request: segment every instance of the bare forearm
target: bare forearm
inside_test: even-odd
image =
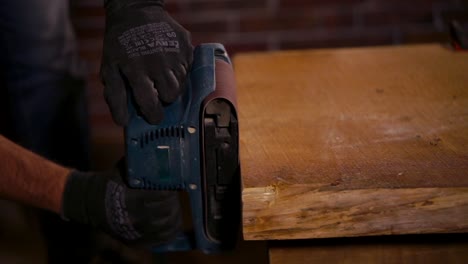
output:
[[[63,192],[66,180],[70,170],[54,163],[17,145],[0,135],[0,197],[20,202],[37,207],[50,210],[59,213],[61,205]]]

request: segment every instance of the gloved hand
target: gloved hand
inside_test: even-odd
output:
[[[62,202],[62,218],[94,226],[104,231],[115,238],[127,243],[150,246],[167,242],[173,239],[182,229],[181,212],[177,192],[129,189],[122,179],[124,163],[122,160],[113,170],[103,173],[87,173],[76,171],[72,171],[67,180]]]
[[[101,66],[101,78],[105,86],[104,95],[108,104],[114,120],[118,125],[125,126],[128,122],[127,99],[130,95],[127,91],[131,91],[137,110],[150,124],[157,124],[163,119],[163,103],[168,104],[172,102],[183,92],[185,79],[193,58],[193,48],[190,41],[190,33],[174,20],[164,9],[164,0],[106,0],[105,4],[106,12],[106,30],[104,39],[103,54]]]

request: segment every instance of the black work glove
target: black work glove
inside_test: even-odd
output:
[[[151,124],[158,124],[163,118],[163,104],[170,104],[183,92],[185,79],[193,58],[193,48],[190,41],[190,33],[174,20],[164,9],[164,0],[106,0],[105,4],[106,12],[106,26],[101,67],[101,78],[105,86],[104,95],[114,120],[119,125],[124,126],[128,123],[127,97],[132,95],[138,112]],[[126,92],[131,91],[131,95]]]
[[[93,226],[126,243],[147,246],[152,246],[170,241],[182,230],[182,218],[177,192],[129,189],[122,179],[124,164],[122,160],[116,168],[108,172],[102,173],[87,173],[76,171],[71,172],[67,180],[63,197],[62,208],[62,218]]]

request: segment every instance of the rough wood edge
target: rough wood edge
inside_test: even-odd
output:
[[[248,188],[243,189],[243,232],[245,240],[305,239],[310,238],[344,237],[402,234],[468,232],[468,187],[438,188],[367,189],[347,190],[338,191],[330,190],[320,190],[317,186],[303,185],[289,185],[287,186],[275,186]]]

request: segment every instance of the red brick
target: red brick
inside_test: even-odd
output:
[[[366,11],[361,14],[362,20],[364,25],[403,25],[411,23],[425,23],[430,24],[433,22],[433,18],[432,9],[427,7],[425,8],[418,6],[398,5],[400,6],[388,6],[379,10]]]
[[[414,0],[410,1],[404,0],[394,0],[390,1],[378,0],[373,0],[371,1],[366,1],[361,4],[356,5],[356,8],[362,11],[367,11],[374,12],[383,11],[394,12],[398,13],[398,11],[406,9],[414,9],[416,13],[418,9],[419,11],[426,12],[432,10],[434,5],[439,2],[445,2],[441,0]]]
[[[433,17],[431,13],[421,14],[409,14],[402,12],[399,14],[384,12],[380,13],[373,13],[364,15],[363,22],[364,20],[364,25],[374,26],[389,25],[403,25],[411,23],[428,23],[428,24],[432,23]]]
[[[455,20],[459,22],[460,23],[468,23],[468,6],[465,6],[465,8],[461,8],[458,10],[445,11],[441,12],[441,17],[446,24],[450,23],[450,21]]]
[[[340,9],[335,10],[333,13],[321,14],[315,13],[308,9],[306,9],[299,12],[292,12],[282,11],[275,15],[267,15],[250,18],[243,18],[240,22],[240,31],[252,32],[259,31],[284,30],[307,29],[318,27],[332,27],[352,25],[353,19],[351,12],[347,12]]]
[[[260,51],[267,50],[268,46],[266,42],[262,43],[257,43],[243,44],[229,43],[224,45],[226,49],[231,57],[235,54],[241,52]]]
[[[111,113],[107,113],[103,112],[99,114],[95,113],[92,113],[90,117],[90,122],[92,127],[110,127],[115,126],[115,125],[110,114]]]
[[[166,1],[165,4],[165,9],[171,14],[175,14],[181,11],[180,6],[180,4],[175,2],[176,1]]]
[[[239,27],[240,31],[250,32],[261,31],[282,30],[297,29],[308,28],[313,27],[318,25],[316,18],[310,15],[299,15],[295,16],[285,15],[281,14],[275,15],[277,16],[272,15],[260,17],[249,18],[245,18],[240,21]]]
[[[105,24],[105,18],[100,16],[96,16],[98,17],[79,17],[72,19],[72,23],[75,28],[78,29],[97,29],[104,30]]]
[[[211,34],[207,33],[209,34],[192,34],[192,43],[193,45],[197,45],[203,43],[210,43],[215,42],[226,43],[227,41],[227,36],[224,34],[219,34],[213,33],[215,34]]]
[[[225,0],[221,1],[217,0],[218,1],[205,1],[201,2],[197,1],[191,1],[187,3],[186,8],[187,12],[197,12],[218,11],[222,12],[227,11],[238,10],[256,8],[262,8],[266,7],[267,0],[248,0],[250,1],[244,0]]]
[[[446,44],[450,43],[450,37],[448,33],[446,32],[439,32],[433,31],[435,32],[416,33],[412,33],[404,34],[403,37],[403,42],[406,43],[430,43],[434,42],[439,43],[446,43]]]
[[[334,0],[336,1],[328,0],[280,0],[280,8],[295,8],[314,7],[330,5],[348,5],[357,4],[365,1],[361,0],[338,0],[340,1]]]
[[[81,58],[87,61],[100,61],[101,59],[102,52],[99,50],[100,51],[83,50],[79,50],[79,54],[80,58]]]
[[[104,5],[104,1],[88,0],[74,0],[70,1],[71,10],[72,9],[79,7],[103,7]]]
[[[87,6],[79,6],[72,8],[72,9],[71,13],[72,17],[89,17],[104,16],[105,14],[105,10],[103,7]]]
[[[353,24],[353,17],[351,13],[336,13],[332,15],[330,15],[322,16],[317,19],[320,26],[327,28],[332,28],[336,27],[347,26],[351,27]]]
[[[296,49],[319,48],[346,47],[366,46],[385,45],[393,44],[393,40],[391,34],[366,35],[362,34],[364,35],[359,35],[343,37],[335,36],[328,38],[306,39],[302,40],[288,41],[283,41],[280,46],[281,49]]]
[[[105,11],[104,6],[103,4],[99,5],[73,5],[71,9],[71,13],[73,17],[94,16],[103,16],[105,15]],[[167,1],[165,4],[165,8],[168,12],[172,14],[176,13],[180,11],[180,6],[179,4],[175,2]]]
[[[210,33],[227,32],[228,30],[228,26],[227,21],[219,21],[203,22],[199,22],[185,23],[182,21],[180,21],[183,26],[189,31],[193,34],[204,33]]]
[[[75,27],[75,32],[79,39],[89,39],[102,38],[104,35],[104,28],[100,29],[101,28],[85,28]]]

